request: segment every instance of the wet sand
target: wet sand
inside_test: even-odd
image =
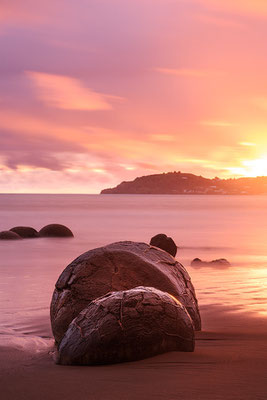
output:
[[[19,400],[54,399],[75,400],[152,399],[218,400],[216,399],[266,400],[267,396],[267,319],[258,317],[248,313],[240,313],[236,310],[229,310],[214,306],[201,308],[204,330],[196,333],[196,348],[194,353],[173,352],[136,362],[106,366],[90,367],[63,366],[55,365],[48,351],[33,354],[0,346],[0,354],[1,364],[0,368],[1,396],[4,400]]]

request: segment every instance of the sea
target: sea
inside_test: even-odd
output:
[[[38,230],[49,223],[57,223],[67,225],[74,234],[74,238],[49,238],[27,239],[19,241],[0,241],[0,345],[12,347],[32,352],[39,352],[52,347],[53,343],[49,317],[49,307],[56,280],[65,267],[75,258],[88,250],[114,242],[127,240],[149,243],[151,237],[159,233],[164,233],[173,238],[178,247],[176,259],[183,264],[190,274],[197,296],[201,312],[215,306],[226,311],[230,314],[241,313],[258,316],[267,320],[267,196],[177,195],[75,195],[21,194],[0,194],[0,230],[8,230],[15,226],[31,226]],[[191,267],[191,261],[196,257],[208,261],[224,257],[230,262],[230,266],[207,265],[202,267]],[[206,329],[204,320],[203,329]]]

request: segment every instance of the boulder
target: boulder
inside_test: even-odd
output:
[[[210,261],[202,261],[201,259],[197,258],[196,258],[191,262],[191,266],[195,267],[214,266],[228,267],[231,266],[230,262],[227,260],[223,258],[218,259]]]
[[[203,262],[200,258],[196,258],[192,260],[191,265],[192,266],[196,266],[202,264]]]
[[[189,275],[184,267],[165,251],[144,243],[129,242],[125,241],[115,243],[89,251],[81,255],[68,265],[57,280],[50,307],[50,313],[52,329],[57,344],[61,341],[70,323],[91,301],[112,291],[128,290],[140,286],[149,286],[169,293],[177,298],[186,308],[193,321],[196,330],[201,330],[201,324],[196,295]]]
[[[227,267],[231,266],[230,262],[227,259],[223,258],[219,258],[221,259],[216,259],[211,261],[210,264],[226,267]]]
[[[171,351],[194,351],[194,329],[192,321],[184,306],[176,299],[168,294],[153,288],[139,287],[125,291],[112,292],[91,302],[71,323],[62,340],[58,349],[57,363],[66,365],[84,365],[107,364],[138,360]]]
[[[72,237],[74,236],[70,229],[67,227],[63,225],[59,224],[50,224],[45,226],[39,231],[39,235],[42,237]]]
[[[150,245],[160,248],[171,254],[174,258],[177,252],[177,247],[175,243],[171,237],[167,237],[167,235],[163,234],[158,234],[153,237],[152,237],[150,241]]]
[[[39,237],[39,234],[34,228],[30,227],[21,226],[17,226],[9,230],[16,233],[23,238],[35,238]]]
[[[1,232],[0,233],[0,240],[18,240],[22,239],[17,233],[9,231],[3,231]]]

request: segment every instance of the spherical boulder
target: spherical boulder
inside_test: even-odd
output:
[[[51,224],[44,226],[39,232],[40,237],[72,237],[74,236],[70,229],[67,227],[63,225],[59,224]]]
[[[138,287],[131,290],[112,292],[91,302],[71,323],[62,340],[58,349],[57,363],[67,365],[89,365],[106,364],[138,360],[171,351],[194,351],[194,329],[192,321],[185,308],[177,299],[167,293],[148,287]]]
[[[167,235],[163,234],[158,234],[153,237],[152,237],[150,241],[150,245],[160,248],[171,254],[174,258],[177,252],[177,247],[175,243],[171,237],[167,237]]]
[[[12,228],[9,230],[16,233],[23,238],[35,238],[39,237],[39,234],[34,228],[30,227],[21,226],[17,226]]]
[[[193,321],[196,330],[201,330],[201,323],[196,296],[190,277],[185,268],[166,252],[144,243],[130,242],[125,241],[111,244],[106,246],[91,250],[81,255],[68,265],[57,280],[50,307],[51,324],[56,344],[59,344],[70,323],[91,301],[112,291],[118,291],[131,289],[140,286],[152,287],[169,293],[178,299],[186,308]]]
[[[205,265],[208,264],[200,259],[200,258],[196,258],[192,260],[190,265],[193,267],[200,267]]]
[[[17,233],[9,231],[3,231],[1,232],[0,233],[0,240],[20,240],[23,238],[17,234]]]

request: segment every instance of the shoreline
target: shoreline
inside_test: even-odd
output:
[[[1,392],[5,400],[34,400],[38,399],[53,400],[59,397],[65,400],[82,400],[86,399],[93,400],[134,400],[161,399],[172,400],[176,399],[189,400],[230,400],[234,399],[251,400],[265,400],[267,391],[266,373],[267,367],[267,318],[256,317],[251,313],[229,312],[228,308],[213,306],[206,306],[201,309],[204,330],[196,333],[196,348],[193,353],[173,352],[160,355],[140,361],[119,364],[99,366],[61,366],[54,363],[51,353],[51,349],[34,353],[7,347],[0,347],[1,364],[0,369]],[[46,332],[48,327],[46,322]]]

